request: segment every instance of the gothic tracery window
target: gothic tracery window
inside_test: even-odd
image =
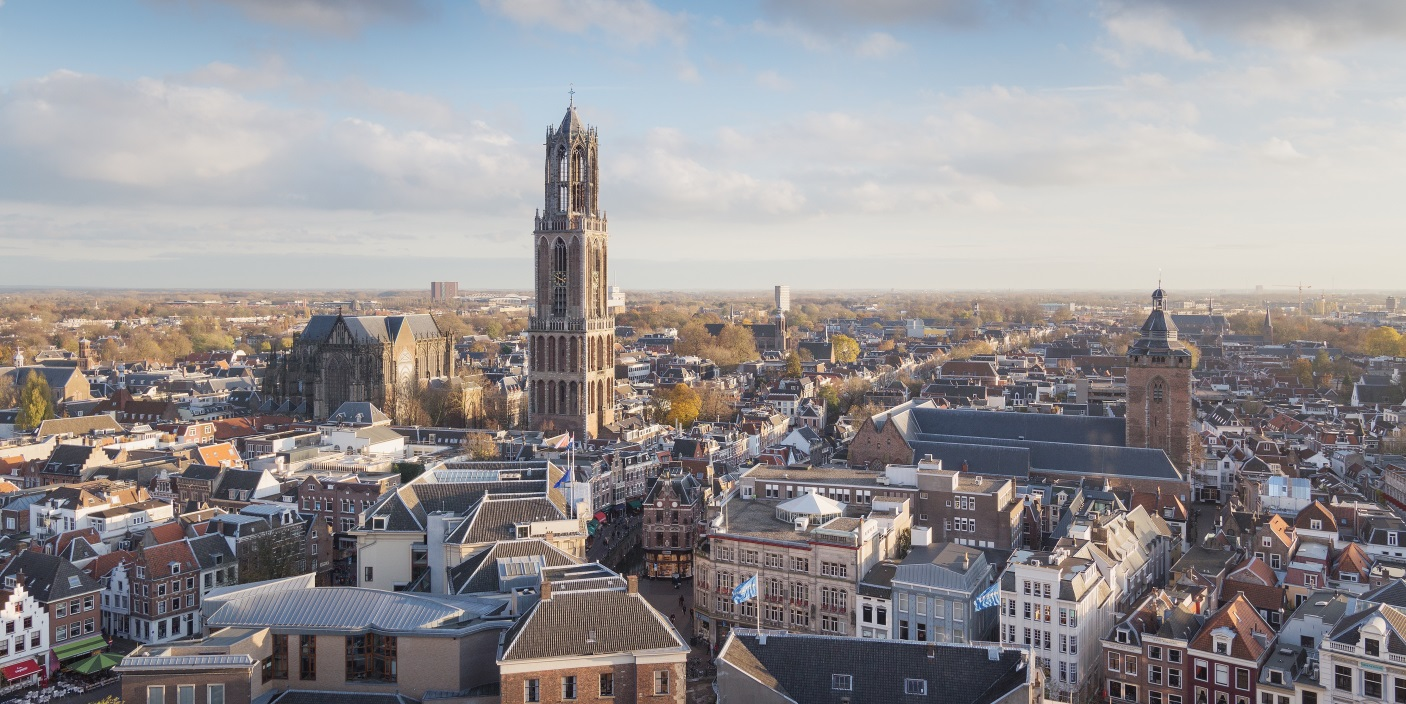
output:
[[[1153,381],[1151,389],[1151,398],[1153,402],[1160,402],[1164,400],[1165,388],[1164,382],[1159,378]]]
[[[552,315],[558,317],[565,317],[567,308],[568,259],[566,244],[562,239],[558,239],[553,246],[552,263]]]

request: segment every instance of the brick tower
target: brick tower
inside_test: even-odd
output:
[[[1178,331],[1165,307],[1165,292],[1159,287],[1152,295],[1153,309],[1141,328],[1140,338],[1129,348],[1127,376],[1126,445],[1130,447],[1158,448],[1164,450],[1174,465],[1183,472],[1190,472],[1194,442],[1192,426],[1192,354],[1178,338]]]
[[[614,318],[607,305],[608,239],[606,214],[598,208],[598,145],[596,129],[582,124],[572,103],[558,128],[549,127],[546,135],[544,208],[536,214],[534,236],[535,266],[535,312],[530,321],[530,414],[532,427],[574,432],[578,438],[598,436],[601,427],[614,421]]]

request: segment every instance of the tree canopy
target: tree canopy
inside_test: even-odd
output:
[[[831,338],[831,343],[835,360],[836,362],[845,363],[851,363],[856,361],[860,352],[860,347],[857,341],[853,337],[841,334]]]
[[[702,405],[700,395],[686,384],[676,384],[667,392],[666,397],[669,407],[664,419],[670,424],[681,427],[685,427],[693,423],[700,414]]]
[[[18,405],[19,409],[15,425],[19,430],[28,431],[36,429],[42,421],[56,417],[55,409],[51,387],[44,376],[36,372],[29,372],[19,393]]]

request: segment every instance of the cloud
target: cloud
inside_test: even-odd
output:
[[[1377,40],[1398,42],[1406,38],[1406,4],[1398,0],[1335,0],[1331,2],[1315,0],[1121,0],[1121,6],[1166,11],[1195,22],[1204,29],[1282,48],[1336,47]]]
[[[1212,58],[1210,52],[1195,48],[1181,30],[1175,26],[1172,13],[1156,8],[1114,11],[1103,18],[1104,28],[1119,45],[1119,49],[1110,51],[1107,55],[1117,64],[1126,65],[1129,55],[1148,50],[1166,54],[1190,61],[1208,61]]]
[[[830,30],[847,30],[857,26],[902,26],[914,23],[926,23],[962,27],[971,27],[997,16],[1025,13],[1033,3],[1029,0],[764,0],[762,6],[764,14],[781,19]]]
[[[701,76],[696,66],[692,62],[685,60],[680,63],[676,71],[676,77],[681,81],[687,83],[697,83],[701,81]]]
[[[1268,140],[1260,146],[1259,153],[1266,158],[1276,161],[1296,161],[1301,160],[1305,157],[1296,150],[1294,146],[1287,140],[1275,137]]]
[[[790,91],[794,85],[774,70],[766,70],[757,74],[755,78],[757,85],[768,90],[780,92]]]
[[[276,107],[226,89],[150,79],[123,81],[69,72],[58,72],[19,84],[0,96],[0,160],[10,166],[0,174],[0,188],[12,201],[149,204],[186,207],[237,205],[397,209],[478,207],[490,210],[518,204],[534,175],[523,146],[488,124],[471,121],[439,129],[398,129],[361,117],[337,119],[316,110]]]
[[[250,19],[258,22],[340,36],[352,36],[371,25],[386,22],[407,22],[423,19],[433,14],[423,0],[157,0],[158,4],[172,5],[182,3],[195,6],[220,4],[232,7]]]
[[[614,196],[652,214],[666,214],[670,216],[697,215],[719,219],[738,217],[771,217],[799,212],[806,202],[805,196],[796,185],[784,179],[761,178],[738,169],[716,164],[706,164],[696,155],[710,152],[706,147],[689,143],[680,132],[672,129],[655,129],[648,134],[642,144],[628,149],[616,159],[609,177],[624,194]]]
[[[883,32],[872,32],[854,47],[854,53],[860,57],[869,58],[886,58],[907,48],[906,44],[898,40],[891,35]]]
[[[541,25],[563,32],[582,34],[595,30],[605,33],[627,46],[652,44],[665,39],[679,44],[685,40],[687,17],[682,13],[675,14],[664,11],[648,0],[480,0],[480,5],[486,10],[506,17],[519,24],[530,27]]]

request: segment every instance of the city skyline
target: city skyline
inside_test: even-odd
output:
[[[627,289],[763,289],[786,263],[795,289],[1143,289],[1160,274],[1177,290],[1240,289],[1309,281],[1319,290],[1391,288],[1402,206],[1393,194],[1406,147],[1400,70],[1406,8],[1370,0],[1321,8],[1311,3],[1009,2],[763,3],[698,7],[642,0],[465,4],[235,0],[226,2],[44,3],[10,0],[0,5],[0,243],[0,278],[10,285],[279,288],[419,288],[432,279],[458,281],[467,289],[529,287],[531,214],[541,199],[537,160],[544,127],[558,122],[572,91],[585,120],[600,127],[602,202],[612,217],[613,282]],[[1351,270],[1319,275],[1323,259],[1348,261]]]

